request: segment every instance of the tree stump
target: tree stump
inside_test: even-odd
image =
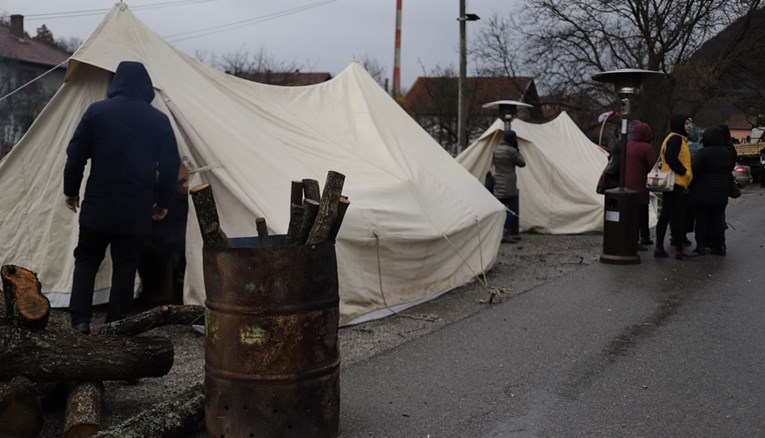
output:
[[[39,434],[43,426],[43,411],[39,392],[33,382],[25,377],[18,376],[7,382],[0,382],[0,437],[16,437],[20,438],[35,437]]]
[[[50,312],[50,302],[41,292],[41,285],[35,273],[25,268],[13,265],[4,265],[0,270],[0,276],[2,280],[5,304],[6,308],[5,317],[30,327],[44,327],[47,323]]]

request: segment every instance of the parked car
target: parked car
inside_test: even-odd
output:
[[[752,183],[753,179],[750,166],[738,163],[734,167],[732,174],[736,180],[737,184],[741,187],[747,186]]]

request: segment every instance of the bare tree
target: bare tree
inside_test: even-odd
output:
[[[667,80],[644,84],[643,91],[642,108],[637,108],[636,116],[650,122],[659,133],[665,130],[669,114],[682,106],[675,92],[680,73],[676,68],[684,64],[709,38],[719,32],[738,17],[752,15],[760,6],[760,0],[627,0],[623,1],[591,0],[526,0],[516,12],[518,25],[506,31],[513,32],[517,29],[523,36],[525,58],[532,65],[539,80],[550,89],[569,94],[586,94],[602,102],[614,101],[612,86],[596,83],[591,80],[593,73],[621,68],[637,68],[661,71],[668,74]],[[723,52],[715,62],[716,66],[727,66],[734,51]],[[708,65],[705,72],[718,81],[727,69],[716,68],[709,72]],[[491,30],[502,31],[505,23],[499,19]],[[734,47],[741,43],[741,38],[734,38],[729,44]],[[706,97],[698,95],[697,100],[703,101]]]
[[[376,58],[372,57],[366,53],[358,57],[358,60],[369,74],[372,76],[379,85],[388,91],[386,72],[386,67]]]
[[[471,40],[471,46],[469,52],[470,58],[474,60],[477,74],[483,76],[500,76],[513,77],[518,75],[522,60],[520,54],[521,34],[515,30],[516,26],[511,16],[501,17],[495,13],[485,21],[475,38]]]

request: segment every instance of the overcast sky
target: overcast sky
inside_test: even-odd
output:
[[[314,71],[327,71],[336,76],[356,57],[372,58],[385,67],[386,75],[392,81],[396,0],[136,0],[126,2],[136,16],[154,31],[191,56],[199,52],[214,53],[220,56],[246,50],[254,54],[262,48],[276,60],[310,67]],[[459,25],[456,19],[459,14],[459,0],[403,0],[402,14],[401,85],[405,90],[420,76],[436,67],[458,66]],[[34,36],[37,28],[45,23],[56,39],[74,37],[85,40],[114,4],[114,0],[1,0],[0,11],[7,14],[21,14],[25,16],[25,31]],[[516,0],[467,0],[467,11],[487,20],[492,14],[507,15]],[[482,21],[467,23],[469,40],[480,28]]]

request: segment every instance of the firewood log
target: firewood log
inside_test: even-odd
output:
[[[35,273],[23,267],[12,265],[4,265],[0,270],[0,276],[2,280],[5,304],[6,308],[5,314],[7,318],[30,327],[44,327],[48,320],[50,312],[50,302],[41,292],[41,285]]]
[[[297,180],[293,180],[291,183],[291,205],[302,205],[303,199],[303,194],[304,186],[303,181]]]
[[[228,237],[221,228],[218,213],[211,186],[206,183],[195,186],[190,191],[204,244],[213,248],[221,249],[229,247]]]
[[[102,382],[78,382],[71,389],[68,396],[65,410],[64,429],[63,438],[85,438],[93,436],[100,431],[102,402],[104,387]]]
[[[327,237],[327,241],[335,242],[341,226],[345,215],[350,203],[349,199],[345,196],[341,196],[338,202],[338,208],[337,215],[331,229],[329,234]]]
[[[329,171],[326,180],[323,192],[321,196],[320,206],[306,242],[307,245],[317,244],[326,241],[330,233],[337,215],[338,207],[338,203],[341,195],[345,177],[343,174],[333,171]]]
[[[320,206],[319,202],[307,197],[304,201],[304,207],[305,209],[296,244],[301,245],[305,244],[307,240]]]
[[[304,195],[305,199],[310,199],[316,201],[317,203],[320,202],[320,190],[318,181],[314,179],[303,179]]]
[[[257,233],[259,237],[260,247],[270,247],[270,239],[265,218],[256,218],[256,225]]]
[[[294,245],[298,244],[301,227],[304,215],[305,215],[305,208],[301,205],[292,204],[290,211],[290,219],[288,227],[288,231],[286,237],[286,244],[290,245]]]
[[[164,337],[87,336],[73,330],[62,322],[51,320],[44,329],[33,329],[0,322],[0,380],[7,380],[17,376],[25,376],[37,382],[64,381],[82,381],[127,380],[144,377],[158,377],[167,374],[172,367],[174,356],[173,342]]]
[[[143,333],[154,328],[165,325],[183,325],[204,324],[205,309],[203,306],[193,305],[162,305],[128,317],[124,319],[105,324],[93,332],[94,335],[111,335],[132,336]]]
[[[36,437],[43,428],[43,411],[39,393],[35,384],[26,377],[18,376],[7,382],[0,382],[0,437]]]
[[[202,383],[192,387],[186,391],[171,399],[157,404],[152,407],[141,412],[120,424],[98,433],[93,438],[157,438],[186,437],[203,429],[205,412],[204,407],[204,391]]]

